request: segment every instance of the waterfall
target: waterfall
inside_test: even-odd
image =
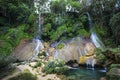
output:
[[[88,12],[86,13],[88,20],[89,26],[91,33],[92,31],[90,38],[92,42],[95,46],[95,47],[101,49],[102,50],[106,47],[104,45],[95,32],[93,28],[92,21],[89,13]],[[93,57],[89,57],[86,61],[87,69],[91,69],[94,70],[94,66],[96,62],[96,61]]]
[[[88,12],[86,13],[88,20],[89,24],[89,28],[92,29],[92,21],[89,13]]]
[[[91,36],[90,37],[92,41],[96,47],[102,49],[100,50],[104,50],[105,47],[101,40],[100,40],[95,32],[92,32]]]
[[[103,43],[99,38],[95,32],[93,28],[92,21],[89,13],[87,12],[86,14],[88,19],[89,25],[89,27],[92,33],[91,34],[90,38],[92,42],[93,42],[96,47],[96,48],[100,48],[102,51],[105,47]]]
[[[41,32],[42,34],[41,29],[41,14],[39,12],[37,22],[38,27],[37,25],[37,28],[36,35],[34,39],[33,40],[34,46],[35,46],[33,51],[33,55],[31,59],[35,59],[38,55],[41,49],[42,50],[44,47],[41,40],[40,41],[41,37]]]

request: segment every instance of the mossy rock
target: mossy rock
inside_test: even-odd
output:
[[[109,80],[120,80],[120,68],[114,68],[110,69],[107,73],[107,76]]]

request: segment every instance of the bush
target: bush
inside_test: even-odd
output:
[[[120,64],[112,64],[110,67],[110,69],[115,68],[120,68]]]
[[[65,66],[65,62],[62,60],[52,60],[54,61],[49,61],[46,63],[44,68],[43,71],[48,74],[54,73],[61,74],[68,70],[67,66]]]
[[[61,49],[65,46],[64,45],[62,42],[61,44],[59,44],[57,48],[60,49]]]
[[[116,44],[120,44],[120,17],[119,19],[120,15],[120,12],[114,15],[113,16],[110,20],[109,24],[110,24],[113,34]]]
[[[29,72],[25,72],[15,77],[8,79],[11,80],[37,80],[37,76],[34,75]]]
[[[34,67],[35,68],[40,67],[42,65],[41,61],[37,61],[37,62]]]
[[[97,57],[97,61],[99,65],[100,63],[100,65],[105,63],[105,62],[107,59],[105,55],[103,55],[101,50],[99,49],[97,49],[95,53]]]
[[[43,33],[42,34],[42,38],[44,41],[48,41],[52,42],[56,41],[69,39],[77,36],[84,36],[88,37],[90,36],[90,32],[86,31],[84,27],[84,23],[86,22],[86,18],[85,16],[78,13],[75,13],[70,12],[66,13],[66,15],[62,15],[62,14],[58,16],[54,16],[59,14],[51,13],[45,16],[45,18],[43,22],[44,22],[43,25],[42,29]]]
[[[11,56],[7,56],[4,54],[2,55],[0,55],[0,68],[5,68],[6,67],[11,63],[15,61],[15,59]]]

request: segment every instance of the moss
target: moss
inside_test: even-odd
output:
[[[8,79],[11,80],[37,80],[37,76],[34,75],[27,71],[23,73],[22,73],[15,77]]]
[[[61,49],[65,46],[64,45],[62,42],[61,44],[59,44],[57,48],[60,49]]]

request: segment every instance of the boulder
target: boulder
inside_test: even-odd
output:
[[[12,54],[14,57],[15,58],[20,61],[30,60],[36,53],[39,53],[41,48],[38,48],[42,46],[37,45],[37,41],[21,40],[18,46],[13,50]],[[38,49],[38,50],[37,51],[37,49]]]

